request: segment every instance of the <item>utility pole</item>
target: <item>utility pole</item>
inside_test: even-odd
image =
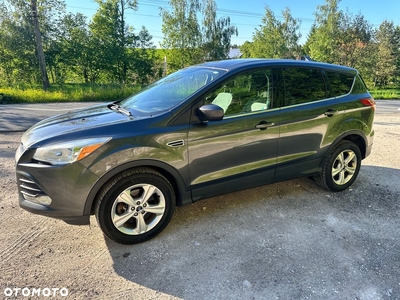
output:
[[[164,56],[163,69],[163,76],[164,78],[167,74],[167,56]]]
[[[31,8],[34,27],[36,44],[38,59],[39,64],[39,68],[41,73],[43,85],[43,89],[46,91],[49,87],[50,86],[46,68],[46,64],[45,59],[42,43],[41,34],[40,32],[38,19],[37,12],[37,5],[36,0],[31,0]]]

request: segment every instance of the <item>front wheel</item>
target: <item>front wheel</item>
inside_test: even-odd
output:
[[[317,178],[317,183],[326,189],[336,192],[342,191],[348,188],[354,182],[358,175],[360,169],[362,156],[361,155],[361,151],[355,143],[348,141],[341,141],[330,152],[323,162],[321,174]]]
[[[96,218],[102,230],[107,237],[119,243],[128,244],[133,244],[146,241],[154,237],[162,231],[168,224],[173,214],[175,205],[175,193],[170,183],[159,173],[151,169],[145,168],[141,168],[123,172],[107,184],[101,192],[98,198],[96,208]]]

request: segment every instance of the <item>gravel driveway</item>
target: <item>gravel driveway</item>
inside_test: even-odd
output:
[[[349,190],[339,193],[325,191],[308,179],[293,180],[219,196],[178,208],[169,226],[156,238],[145,243],[133,246],[120,245],[104,238],[94,218],[91,226],[72,226],[59,221],[31,214],[19,208],[18,203],[13,157],[22,133],[3,129],[0,134],[0,288],[4,298],[19,299],[42,298],[49,291],[60,299],[268,299],[400,299],[400,111],[393,109],[377,114],[375,120],[375,142],[371,156],[364,160],[358,179]],[[0,124],[7,124],[4,113]],[[26,297],[28,293],[36,293],[34,297]]]

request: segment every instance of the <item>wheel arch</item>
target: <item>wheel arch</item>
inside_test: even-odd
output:
[[[334,149],[338,143],[344,140],[347,140],[352,142],[356,144],[360,150],[361,152],[362,158],[363,160],[366,156],[366,152],[367,146],[368,145],[367,138],[363,132],[361,131],[356,130],[352,130],[345,133],[344,133],[335,140],[330,146],[328,150],[325,155],[325,156],[332,151],[333,147]]]
[[[84,215],[93,215],[97,197],[103,186],[107,184],[111,180],[117,176],[121,173],[128,170],[138,168],[149,168],[154,170],[158,172],[168,180],[172,186],[175,192],[176,198],[176,206],[180,206],[184,204],[192,202],[191,195],[190,191],[187,189],[183,179],[177,170],[170,166],[161,162],[148,160],[142,160],[138,161],[130,162],[116,167],[105,174],[97,181],[91,190],[86,201],[84,209]]]
[[[353,134],[346,136],[341,140],[347,140],[352,142],[356,144],[360,150],[362,157],[363,160],[366,156],[366,150],[367,146],[366,141],[361,135]]]

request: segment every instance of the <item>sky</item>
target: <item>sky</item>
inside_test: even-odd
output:
[[[306,40],[310,29],[314,21],[314,13],[317,9],[317,6],[325,4],[325,0],[281,0],[277,1],[259,0],[216,0],[217,8],[217,16],[222,17],[229,16],[232,24],[237,26],[238,30],[238,36],[233,36],[231,42],[234,44],[240,45],[246,41],[251,41],[254,32],[261,24],[261,19],[265,13],[265,9],[268,5],[279,20],[282,12],[288,6],[293,17],[301,20],[301,25],[300,29],[302,36],[300,43],[303,44]],[[375,1],[369,0],[342,0],[339,4],[339,8],[345,11],[347,8],[350,13],[355,15],[361,13],[374,27],[378,27],[384,20],[393,21],[395,25],[400,25],[400,0],[381,0]],[[171,9],[167,0],[138,0],[138,11],[127,11],[127,23],[134,28],[136,32],[140,31],[141,27],[145,26],[152,36],[154,44],[158,47],[163,38],[161,29],[162,25],[162,20],[160,16],[160,7],[167,9]],[[77,13],[78,12],[88,15],[89,21],[96,12],[98,6],[94,0],[65,0],[67,12]]]

